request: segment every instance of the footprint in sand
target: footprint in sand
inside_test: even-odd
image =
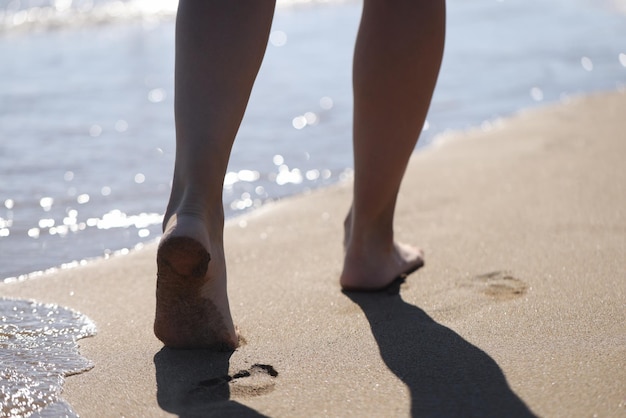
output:
[[[527,291],[529,287],[526,283],[512,276],[510,273],[502,271],[495,271],[475,276],[470,279],[473,287],[476,287],[485,295],[495,300],[502,301],[509,300],[523,296]]]
[[[232,375],[228,375],[199,382],[197,387],[210,389],[224,384],[228,384],[231,395],[237,397],[250,397],[259,396],[273,391],[275,386],[275,379],[279,374],[271,365],[259,364],[255,364],[247,370],[242,370]]]

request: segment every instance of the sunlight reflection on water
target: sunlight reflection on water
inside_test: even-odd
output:
[[[42,23],[37,30],[0,30],[0,55],[15,58],[2,63],[0,77],[0,254],[11,262],[0,263],[0,280],[60,265],[77,265],[89,258],[110,254],[159,237],[161,217],[169,194],[174,157],[173,88],[174,1],[152,1],[66,0],[0,0],[0,22],[28,8],[32,27],[47,15],[46,6],[68,21],[47,31]],[[472,2],[449,0],[448,38],[442,71],[420,143],[426,146],[436,134],[475,126],[490,127],[492,122],[521,108],[564,100],[578,93],[626,86],[626,50],[618,40],[626,38],[624,17],[609,14],[608,1],[479,0]],[[224,183],[224,205],[228,218],[283,197],[331,184],[351,176],[351,55],[360,9],[359,2],[315,2],[317,6],[279,7],[271,32],[267,53],[238,136]],[[73,26],[71,14],[98,15],[97,9],[111,14],[111,24]],[[308,3],[286,0],[281,5]]]

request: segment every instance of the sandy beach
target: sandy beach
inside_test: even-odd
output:
[[[413,156],[400,194],[396,227],[397,239],[421,245],[426,254],[426,265],[401,284],[380,294],[342,294],[338,282],[342,259],[342,222],[351,200],[349,182],[281,201],[229,222],[225,233],[232,312],[246,343],[233,353],[167,350],[152,334],[156,246],[26,281],[0,284],[0,295],[59,304],[78,310],[96,322],[98,335],[80,341],[80,353],[95,363],[93,370],[66,378],[62,397],[83,417],[117,416],[142,417],[271,416],[275,417],[320,416],[477,416],[612,417],[626,414],[626,164],[626,94],[616,92],[571,99],[565,103],[522,112],[510,118],[474,130],[446,135],[430,148]]]

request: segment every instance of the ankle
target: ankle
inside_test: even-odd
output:
[[[196,192],[191,188],[183,192],[178,192],[172,191],[168,205],[163,220],[163,230],[166,232],[174,214],[178,221],[184,219],[202,223],[206,228],[215,229],[223,229],[224,219],[223,205],[221,199],[221,194],[219,198],[209,198],[207,195]]]
[[[373,211],[374,208],[361,206],[360,209],[353,203],[344,221],[345,242],[356,241],[360,241],[364,242],[371,241],[381,241],[390,244],[393,242],[393,231],[394,209],[395,205],[386,205],[383,209]]]
[[[394,238],[393,228],[390,223],[386,222],[359,221],[349,216],[344,224],[345,231],[344,246],[346,250],[349,248],[373,247],[381,250],[393,248]]]

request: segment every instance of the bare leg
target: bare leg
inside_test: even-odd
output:
[[[229,307],[226,286],[226,270],[223,247],[223,224],[222,187],[232,145],[249,99],[249,95],[265,51],[274,9],[274,0],[237,1],[233,0],[180,0],[176,28],[176,66],[175,89],[176,142],[177,146],[173,186],[164,221],[164,235],[158,249],[157,303],[154,330],[156,335],[167,346],[181,348],[210,347],[237,348],[238,342]]]
[[[407,245],[396,243],[393,236],[393,220],[396,200],[403,175],[424,123],[438,74],[443,52],[445,32],[445,0],[365,0],[362,18],[355,50],[353,79],[354,87],[354,142],[355,172],[353,205],[345,223],[345,260],[340,282],[345,289],[372,290],[383,288],[400,275],[420,267],[423,263],[421,251]]]

